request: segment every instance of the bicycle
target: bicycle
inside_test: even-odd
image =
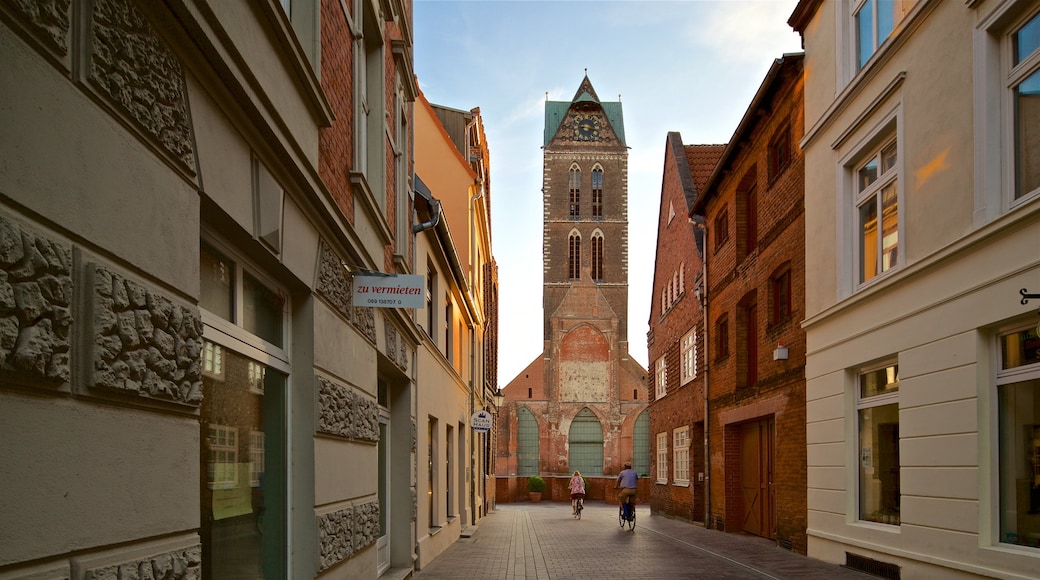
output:
[[[623,529],[627,523],[630,530],[634,530],[636,518],[634,496],[629,496],[624,504],[619,507],[619,526]]]

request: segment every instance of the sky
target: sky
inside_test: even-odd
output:
[[[657,226],[667,132],[680,132],[684,144],[721,144],[730,139],[775,58],[802,50],[799,36],[786,24],[798,0],[566,0],[414,0],[414,67],[420,88],[431,103],[463,110],[480,109],[490,154],[493,253],[499,267],[499,387],[504,387],[542,352],[542,139],[545,100],[571,101],[586,72],[601,101],[621,101],[629,156],[629,352],[646,369],[648,361],[646,343],[653,282]]]

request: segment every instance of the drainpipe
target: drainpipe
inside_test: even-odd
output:
[[[697,298],[702,310],[702,315],[704,343],[704,426],[704,472],[705,498],[704,517],[705,529],[711,529],[711,488],[710,427],[710,403],[709,378],[710,358],[709,354],[710,342],[709,336],[708,279],[708,272],[706,252],[702,251],[701,281]],[[707,245],[706,224],[703,216],[694,215],[688,220],[694,227],[702,232],[702,244]]]

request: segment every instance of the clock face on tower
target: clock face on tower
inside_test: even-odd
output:
[[[575,115],[574,122],[574,139],[581,141],[591,141],[599,139],[600,123],[600,119],[599,115],[592,113],[586,113],[582,112]]]

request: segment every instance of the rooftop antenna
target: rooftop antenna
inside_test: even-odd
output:
[[[545,100],[548,101],[549,97],[549,93],[547,90],[545,93]]]

